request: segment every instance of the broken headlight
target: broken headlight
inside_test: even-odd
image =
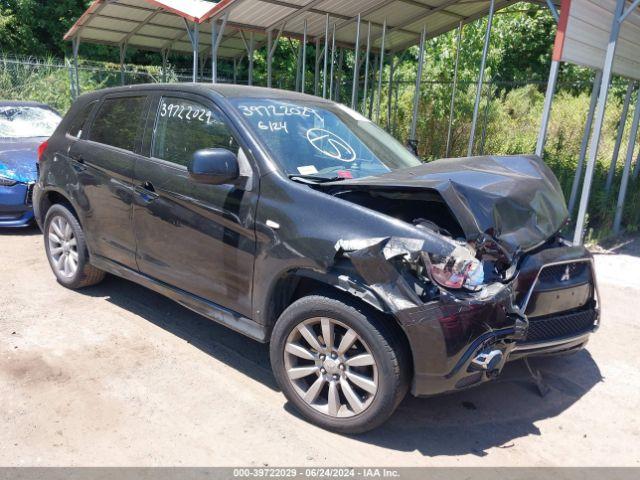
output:
[[[14,180],[3,176],[0,176],[0,186],[13,186],[17,184],[17,181]]]
[[[465,288],[474,291],[479,290],[484,283],[484,267],[481,261],[475,258],[472,251],[463,245],[454,250],[452,255],[445,257],[434,255],[429,255],[430,265],[430,272],[432,279],[442,286],[447,288],[458,289]]]

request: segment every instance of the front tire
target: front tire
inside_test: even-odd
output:
[[[407,348],[395,326],[372,310],[353,306],[332,297],[313,295],[299,299],[287,308],[279,318],[272,333],[270,349],[271,365],[278,383],[287,398],[307,420],[323,428],[341,433],[361,433],[374,429],[388,419],[407,392],[410,365]]]
[[[65,205],[55,203],[47,212],[44,225],[44,238],[46,254],[50,265],[59,283],[70,289],[78,289],[96,284],[104,279],[105,273],[91,265],[83,231],[77,219]]]

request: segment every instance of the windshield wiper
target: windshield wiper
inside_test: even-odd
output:
[[[310,181],[316,183],[325,183],[337,181],[342,181],[348,179],[345,177],[323,177],[312,175],[290,174],[289,173],[288,177],[293,180],[299,179],[301,180]]]

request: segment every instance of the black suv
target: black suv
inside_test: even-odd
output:
[[[364,432],[386,421],[409,389],[415,395],[432,395],[473,386],[498,376],[507,361],[527,355],[566,352],[582,348],[599,323],[599,307],[591,256],[582,246],[569,245],[557,234],[568,216],[557,180],[539,158],[528,156],[493,156],[444,160],[423,164],[377,125],[342,105],[305,95],[268,89],[225,85],[174,84],[133,86],[89,93],[76,101],[52,137],[42,148],[33,203],[51,266],[60,284],[73,289],[97,284],[107,272],[138,282],[213,320],[269,345],[273,372],[285,395],[309,421],[339,432]]]

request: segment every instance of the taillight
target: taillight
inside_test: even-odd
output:
[[[38,158],[38,162],[41,163],[43,159],[42,157],[48,146],[48,140],[40,144],[37,151]]]

